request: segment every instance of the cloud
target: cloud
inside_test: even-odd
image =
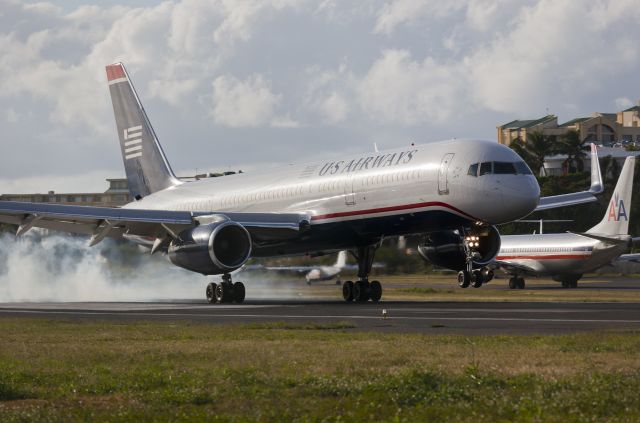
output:
[[[450,14],[458,10],[464,6],[465,2],[461,0],[450,0],[446,1],[430,0],[394,0],[385,4],[383,8],[379,11],[374,31],[378,33],[390,34],[399,26],[405,24],[414,24],[423,20],[425,17],[433,19],[441,18]]]
[[[0,179],[25,181],[34,168],[46,175],[86,174],[93,169],[121,169],[104,66],[115,61],[124,61],[161,140],[180,140],[163,146],[178,168],[214,168],[233,163],[253,163],[277,160],[296,161],[301,142],[311,157],[332,149],[366,149],[374,139],[390,147],[408,139],[440,139],[455,136],[494,138],[495,126],[510,119],[536,117],[549,111],[567,119],[628,104],[625,100],[640,97],[638,38],[640,11],[635,0],[603,0],[592,3],[543,0],[375,0],[367,2],[288,0],[177,0],[132,7],[128,2],[86,0],[89,4],[0,0],[0,103],[4,134],[14,152],[0,158]],[[234,140],[220,145],[210,140]]]
[[[464,74],[460,73],[455,66],[441,65],[431,58],[427,58],[422,61],[413,60],[408,50],[386,50],[372,66],[359,84],[359,99],[362,107],[372,120],[410,125],[428,121],[444,122],[451,118],[460,102],[463,93],[461,89],[465,83]]]
[[[281,100],[281,96],[272,93],[270,85],[261,75],[254,75],[242,81],[231,75],[224,75],[215,79],[213,83],[213,103],[212,115],[218,124],[234,127],[269,125],[275,117],[276,108]]]

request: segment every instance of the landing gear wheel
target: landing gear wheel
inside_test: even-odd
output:
[[[472,281],[471,285],[472,287],[477,288],[481,287],[484,281],[484,279],[482,274],[480,270],[474,270],[472,273]]]
[[[206,288],[206,296],[208,303],[213,304],[216,302],[216,298],[215,294],[217,285],[216,283],[209,283]]]
[[[215,296],[217,303],[230,303],[233,299],[233,287],[231,283],[227,283],[223,282],[216,286]]]
[[[233,296],[233,301],[239,304],[244,302],[245,296],[246,293],[244,284],[241,282],[236,282],[233,284],[233,288],[232,292]]]
[[[353,301],[354,297],[353,298],[354,285],[352,281],[345,281],[343,285],[343,297],[346,302],[350,302]]]
[[[366,302],[369,298],[369,283],[366,281],[358,281],[354,284],[353,295],[354,301],[361,302]]]
[[[513,289],[512,290],[517,288],[517,283],[516,281],[517,279],[513,277],[509,279],[509,285],[508,283],[509,289]]]
[[[524,278],[517,278],[517,289],[524,289],[525,287],[525,282]]]
[[[371,301],[377,303],[381,299],[382,293],[382,287],[379,281],[372,281],[369,288]]]
[[[566,279],[562,280],[562,287],[568,289],[573,289],[577,288],[578,284],[578,279],[572,278],[574,279]]]
[[[469,287],[471,280],[471,276],[469,272],[464,270],[458,273],[458,283],[461,288],[465,288]]]

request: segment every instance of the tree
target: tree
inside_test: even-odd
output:
[[[571,130],[560,136],[559,142],[556,149],[557,153],[567,155],[565,162],[570,174],[576,172],[574,171],[583,172],[584,170],[584,158],[586,157],[584,140],[581,140],[579,132],[575,130]]]
[[[523,158],[537,176],[543,168],[545,157],[556,153],[556,148],[555,144],[556,138],[555,136],[545,135],[541,132],[533,132],[527,135],[526,143],[519,138],[516,138],[510,145],[515,152]]]

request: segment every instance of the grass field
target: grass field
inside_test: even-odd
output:
[[[0,421],[69,421],[73,420],[128,421],[150,420],[275,421],[559,421],[639,421],[640,417],[640,333],[587,333],[558,336],[466,336],[364,333],[352,331],[350,324],[310,325],[273,324],[226,326],[189,323],[109,322],[87,322],[35,319],[0,319]]]

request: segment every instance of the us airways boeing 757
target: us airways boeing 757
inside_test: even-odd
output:
[[[384,237],[408,234],[451,233],[461,244],[467,235],[478,239],[465,250],[463,259],[468,276],[475,265],[492,262],[499,249],[499,234],[493,225],[518,219],[539,208],[547,208],[594,200],[591,191],[568,196],[539,199],[540,188],[530,170],[518,155],[508,148],[493,142],[469,140],[451,140],[367,154],[339,156],[331,160],[289,166],[279,169],[183,183],[175,177],[124,66],[119,63],[105,67],[129,189],[135,201],[119,209],[12,202],[0,202],[0,221],[20,225],[16,234],[21,235],[34,226],[91,235],[90,246],[108,237],[153,237],[152,252],[166,251],[172,264],[205,275],[222,275],[222,282],[207,284],[206,295],[209,302],[242,302],[245,297],[245,285],[231,280],[231,272],[239,268],[251,257],[314,254],[350,249],[358,261],[358,281],[343,283],[343,296],[346,301],[378,301],[382,294],[381,283],[368,279],[376,249]]]

